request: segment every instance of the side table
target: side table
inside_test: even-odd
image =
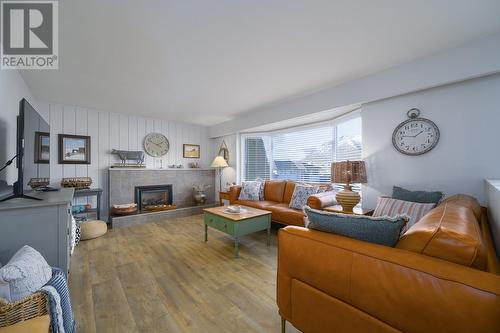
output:
[[[96,214],[97,220],[100,220],[101,212],[101,198],[103,190],[99,188],[88,188],[90,189],[86,189],[76,190],[74,192],[74,197],[87,197],[96,196],[97,200],[96,207],[74,215],[93,213],[94,211]]]

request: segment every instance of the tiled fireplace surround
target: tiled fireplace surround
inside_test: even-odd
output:
[[[212,169],[145,169],[123,168],[109,168],[109,207],[115,204],[134,203],[135,187],[139,186],[162,185],[171,184],[173,189],[173,203],[177,205],[177,209],[172,211],[154,212],[137,215],[118,217],[112,218],[113,227],[119,227],[154,222],[170,217],[178,217],[201,213],[202,208],[215,205],[215,171]],[[205,193],[207,196],[207,205],[202,207],[196,205],[193,199],[193,185],[205,184],[206,188]]]

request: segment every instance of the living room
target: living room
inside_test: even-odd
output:
[[[11,332],[396,332],[499,332],[500,328],[500,180],[498,151],[500,115],[500,3],[491,0],[414,2],[386,1],[237,1],[206,2],[197,0],[158,2],[156,1],[1,1],[0,143],[0,333]]]

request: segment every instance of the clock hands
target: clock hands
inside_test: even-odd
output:
[[[414,138],[418,136],[419,135],[424,132],[423,130],[421,131],[417,134],[413,136],[408,136],[404,135],[406,136],[400,136],[403,137],[410,137]]]

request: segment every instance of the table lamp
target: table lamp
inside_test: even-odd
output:
[[[223,156],[216,156],[211,165],[211,167],[212,167],[216,168],[217,172],[217,175],[219,178],[220,187],[219,185],[219,191],[222,191],[222,169],[229,166]]]
[[[343,161],[341,162],[334,162],[331,166],[331,179],[332,183],[344,184],[344,189],[336,194],[336,199],[342,207],[343,212],[348,213],[352,213],[354,208],[360,201],[360,195],[357,193],[352,191],[351,183],[366,183],[367,179],[365,165],[365,161]]]

